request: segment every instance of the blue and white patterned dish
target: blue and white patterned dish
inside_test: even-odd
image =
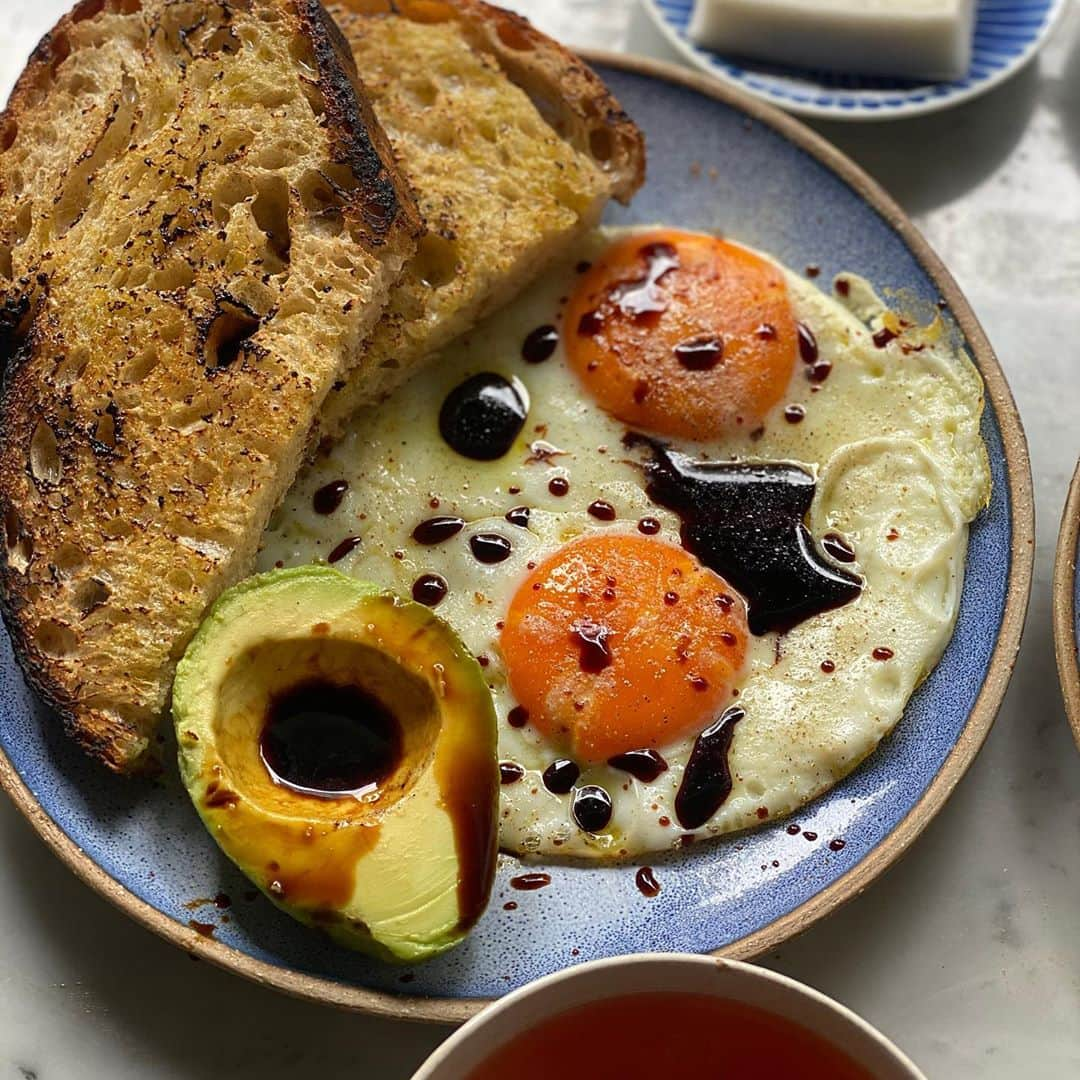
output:
[[[507,883],[517,864],[508,858],[500,868],[492,905],[468,941],[453,952],[407,974],[344,951],[297,924],[255,893],[203,830],[172,767],[157,781],[118,781],[84,758],[28,691],[0,632],[0,782],[54,850],[89,884],[148,927],[204,959],[303,996],[384,1014],[443,1020],[464,1019],[491,998],[572,963],[646,950],[710,952],[745,958],[775,946],[856,893],[901,854],[938,809],[974,756],[996,713],[1017,649],[1031,574],[1032,548],[1015,537],[1032,535],[1030,472],[1018,417],[994,356],[957,287],[901,213],[862,173],[799,123],[708,80],[662,65],[607,59],[600,71],[646,133],[650,147],[650,180],[630,209],[613,209],[612,223],[666,222],[689,228],[720,231],[773,253],[793,268],[819,264],[825,282],[840,270],[856,270],[882,288],[895,288],[913,304],[931,307],[943,298],[981,368],[988,390],[983,432],[993,465],[993,500],[973,525],[958,628],[939,666],[914,697],[896,731],[862,768],[798,816],[799,835],[789,835],[786,822],[731,840],[700,844],[653,863],[663,891],[650,901],[636,889],[634,867],[548,866],[553,885],[537,892],[511,893]],[[221,892],[233,900],[230,911],[185,906]],[[216,925],[212,940],[188,925],[192,918]]]
[[[938,111],[980,95],[1017,73],[1043,46],[1068,0],[978,0],[973,59],[970,71],[962,80],[932,84],[875,77],[860,77],[819,70],[800,70],[733,58],[699,47],[690,39],[687,31],[696,0],[644,0],[645,6],[667,38],[695,66],[774,105],[800,115],[843,120],[887,119]]]

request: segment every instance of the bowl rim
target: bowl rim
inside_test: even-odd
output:
[[[1080,546],[1080,463],[1077,464],[1063,511],[1055,564],[1052,597],[1053,626],[1056,660],[1066,713],[1078,746],[1080,748],[1080,662],[1078,656],[1077,624],[1080,613],[1076,600],[1076,591]]]
[[[583,50],[580,55],[588,64],[640,75],[696,91],[744,114],[751,121],[768,127],[840,177],[892,227],[936,286],[971,348],[1001,430],[1012,512],[1011,558],[1005,608],[986,676],[963,730],[928,788],[893,831],[862,861],[822,891],[768,925],[710,954],[718,958],[746,961],[776,948],[858,895],[902,856],[942,807],[983,744],[1005,695],[1020,644],[1031,587],[1034,557],[1034,510],[1032,476],[1026,439],[1016,404],[993,350],[972,309],[949,272],[898,204],[852,160],[793,116],[715,79],[660,60],[596,50]],[[50,818],[0,748],[0,785],[50,848],[83,882],[147,929],[199,959],[296,997],[370,1015],[455,1026],[471,1018],[496,999],[410,996],[349,984],[257,959],[232,946],[200,935],[134,894],[100,867]]]
[[[787,975],[749,963],[714,956],[684,953],[636,953],[593,961],[560,970],[526,984],[500,999],[457,1030],[430,1053],[410,1080],[432,1080],[436,1069],[446,1064],[461,1047],[499,1017],[519,1008],[524,1001],[554,986],[607,971],[617,977],[609,981],[611,991],[598,993],[591,1001],[601,1001],[622,996],[616,980],[620,971],[632,967],[717,968],[741,980],[770,985],[830,1012],[840,1023],[853,1028],[893,1059],[897,1066],[908,1071],[911,1080],[926,1080],[924,1075],[910,1058],[885,1035],[853,1010],[818,990]],[[758,1006],[766,1011],[782,1014],[765,1006]]]

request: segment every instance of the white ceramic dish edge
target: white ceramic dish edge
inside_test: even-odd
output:
[[[844,1006],[790,978],[750,964],[704,956],[680,954],[636,954],[576,966],[535,981],[493,1004],[457,1031],[430,1056],[411,1080],[461,1080],[511,1038],[552,1016],[592,1001],[642,992],[675,992],[705,994],[756,1006],[816,1032],[821,1037],[841,1049],[878,1080],[927,1080],[914,1063],[872,1026]]]

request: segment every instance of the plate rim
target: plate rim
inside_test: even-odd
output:
[[[1053,0],[1054,5],[1048,13],[1046,23],[1039,34],[1020,55],[1003,68],[986,78],[951,93],[928,97],[923,101],[871,109],[860,105],[849,110],[835,105],[821,105],[810,102],[787,101],[782,104],[780,98],[748,87],[727,73],[714,67],[699,48],[682,38],[665,17],[656,0],[643,0],[644,9],[665,39],[684,59],[698,70],[761,101],[767,102],[782,110],[801,117],[846,122],[878,122],[922,116],[946,110],[978,98],[1019,74],[1040,52],[1057,28],[1067,9],[1069,0]],[[932,82],[924,84],[928,88],[950,86],[948,82]]]
[[[660,80],[701,93],[768,127],[833,172],[884,218],[938,288],[970,346],[1001,429],[1012,511],[1011,558],[1004,613],[985,678],[961,734],[924,793],[896,827],[860,863],[816,895],[768,925],[710,954],[718,957],[746,961],[774,949],[858,895],[902,856],[940,809],[974,759],[991,728],[1007,688],[1020,643],[1031,587],[1034,558],[1034,507],[1032,475],[1026,439],[1015,401],[990,343],[957,283],[898,204],[858,165],[806,125],[776,107],[726,83],[667,62],[598,50],[581,50],[584,62]],[[0,748],[0,786],[56,856],[85,883],[137,923],[199,959],[295,997],[371,1015],[402,1020],[456,1025],[471,1018],[494,999],[402,995],[343,983],[260,960],[184,926],[133,893],[94,862],[46,813]]]
[[[1078,659],[1077,618],[1080,614],[1076,601],[1077,574],[1080,567],[1080,461],[1078,463],[1063,510],[1056,554],[1052,591],[1052,605],[1053,627],[1056,661],[1066,713],[1078,746],[1080,748],[1080,663]]]

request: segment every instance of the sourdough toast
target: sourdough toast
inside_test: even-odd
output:
[[[351,46],[363,81],[429,227],[417,257],[396,286],[386,313],[366,347],[364,362],[328,396],[320,421],[321,434],[336,437],[351,412],[389,392],[425,359],[513,296],[597,222],[610,197],[628,201],[644,179],[644,139],[597,76],[585,64],[519,16],[476,0],[337,0],[328,7]]]
[[[38,46],[0,119],[0,502],[5,530],[0,570],[5,617],[19,658],[30,680],[89,752],[119,772],[145,763],[157,722],[166,707],[175,663],[215,596],[249,571],[264,524],[298,469],[312,424],[330,387],[353,366],[422,230],[416,208],[356,80],[350,52],[317,0],[82,0]]]

